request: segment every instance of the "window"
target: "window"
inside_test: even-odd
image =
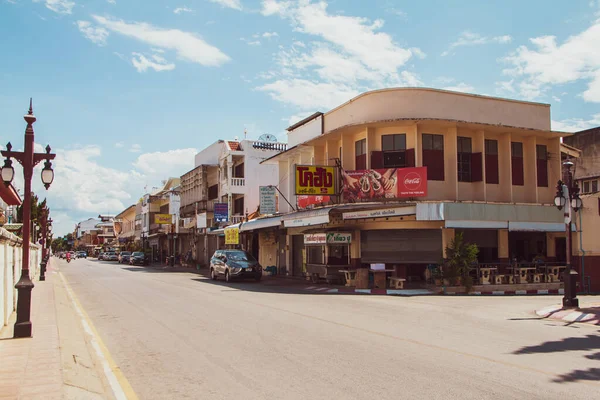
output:
[[[382,135],[383,166],[385,168],[401,168],[406,166],[406,134],[393,134],[391,135]]]
[[[511,142],[512,178],[512,185],[524,186],[524,173],[523,150],[523,144],[520,142]]]
[[[486,181],[487,184],[499,184],[499,176],[498,153],[498,141],[491,139],[485,139],[485,159]]]
[[[233,177],[240,178],[244,178],[244,163],[240,163],[234,167],[233,173]]]
[[[208,200],[213,200],[218,198],[218,184],[214,185],[213,185],[208,188]]]
[[[583,184],[583,193],[590,193],[590,181],[584,181]]]
[[[312,246],[306,246],[307,264],[315,264],[320,265],[324,264],[324,246],[314,246],[310,245]]]
[[[548,179],[547,156],[547,147],[544,145],[536,145],[536,153],[537,175],[537,187],[548,187]]]
[[[460,182],[471,182],[471,159],[472,147],[471,138],[467,137],[457,137],[457,148],[458,180]]]
[[[428,180],[444,181],[445,177],[444,170],[444,136],[436,134],[424,134],[422,136],[422,152],[423,166],[427,167],[427,176]]]
[[[365,170],[366,168],[366,139],[362,139],[355,142],[355,169],[358,170]]]
[[[591,192],[594,193],[598,192],[598,180],[595,180],[591,181]]]
[[[233,213],[237,215],[243,215],[244,213],[244,198],[242,197],[235,200],[234,201],[234,207]]]

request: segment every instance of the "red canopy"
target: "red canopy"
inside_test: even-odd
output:
[[[8,205],[21,205],[22,201],[19,195],[13,185],[11,183],[8,187],[0,181],[0,198]]]

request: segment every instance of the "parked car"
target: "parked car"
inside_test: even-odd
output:
[[[217,250],[214,254],[210,261],[210,273],[211,279],[216,280],[219,276],[224,276],[226,281],[229,282],[234,279],[253,279],[260,282],[262,275],[262,267],[254,257],[245,251],[239,250]]]
[[[119,263],[123,264],[124,263],[129,263],[130,258],[132,253],[127,251],[126,251],[119,253],[118,259]]]
[[[118,255],[114,252],[107,252],[106,254],[105,252],[104,259],[106,261],[118,261]]]
[[[145,252],[132,252],[129,258],[129,264],[132,265],[145,265],[146,263],[146,257],[144,253]]]
[[[100,261],[100,260],[104,260],[104,254],[106,253],[102,252],[99,252],[97,259]]]

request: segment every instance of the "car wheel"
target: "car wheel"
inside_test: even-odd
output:
[[[217,280],[217,276],[215,271],[214,268],[211,268],[210,272],[210,276],[212,280]]]
[[[225,276],[225,281],[229,283],[230,281],[231,283],[231,278],[229,272],[230,271],[226,271]]]

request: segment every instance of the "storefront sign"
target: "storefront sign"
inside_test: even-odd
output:
[[[427,167],[420,167],[416,168],[397,168],[370,170],[343,171],[343,194],[345,201],[354,201],[384,199],[415,197],[422,197],[427,196]]]
[[[169,225],[172,224],[172,215],[170,214],[155,214],[154,219],[155,217],[155,224],[165,225]]]
[[[276,188],[273,186],[262,186],[259,188],[260,192],[260,214],[274,214],[277,212],[276,195]]]
[[[296,182],[295,180],[296,189],[295,194],[300,195],[332,195],[336,194],[335,187],[335,167],[329,166],[297,165],[296,168]]]
[[[179,215],[180,211],[180,203],[181,205],[180,197],[178,194],[170,193],[169,200],[169,214],[178,215]]]
[[[315,225],[324,224],[329,223],[329,214],[325,215],[316,216],[308,217],[301,217],[294,219],[284,220],[284,227],[297,227]]]
[[[351,244],[351,233],[328,232],[330,233],[322,233],[304,234],[304,244],[316,245],[327,244]]]
[[[327,233],[327,243],[330,244],[350,244],[351,242],[351,234],[349,233],[329,232],[331,233]]]
[[[228,204],[226,203],[215,203],[214,206],[214,216],[215,222],[227,222],[228,220]]]
[[[198,229],[207,228],[207,213],[201,213],[196,215],[196,226]]]
[[[310,244],[308,245],[321,244],[326,244],[327,242],[327,237],[326,233],[316,233],[312,234],[305,234],[304,237],[304,243],[305,245]]]
[[[342,216],[344,220],[354,219],[371,218],[375,218],[390,217],[416,214],[416,206],[408,206],[406,207],[401,207],[391,208],[372,210],[366,210],[353,212],[343,213]]]
[[[235,227],[237,228],[225,228],[224,232],[225,236],[225,244],[228,245],[238,245],[239,243],[239,228]]]
[[[314,196],[302,195],[298,195],[297,198],[297,209],[305,209],[310,206],[317,205],[326,204],[330,202],[330,196],[324,196],[318,195]]]

